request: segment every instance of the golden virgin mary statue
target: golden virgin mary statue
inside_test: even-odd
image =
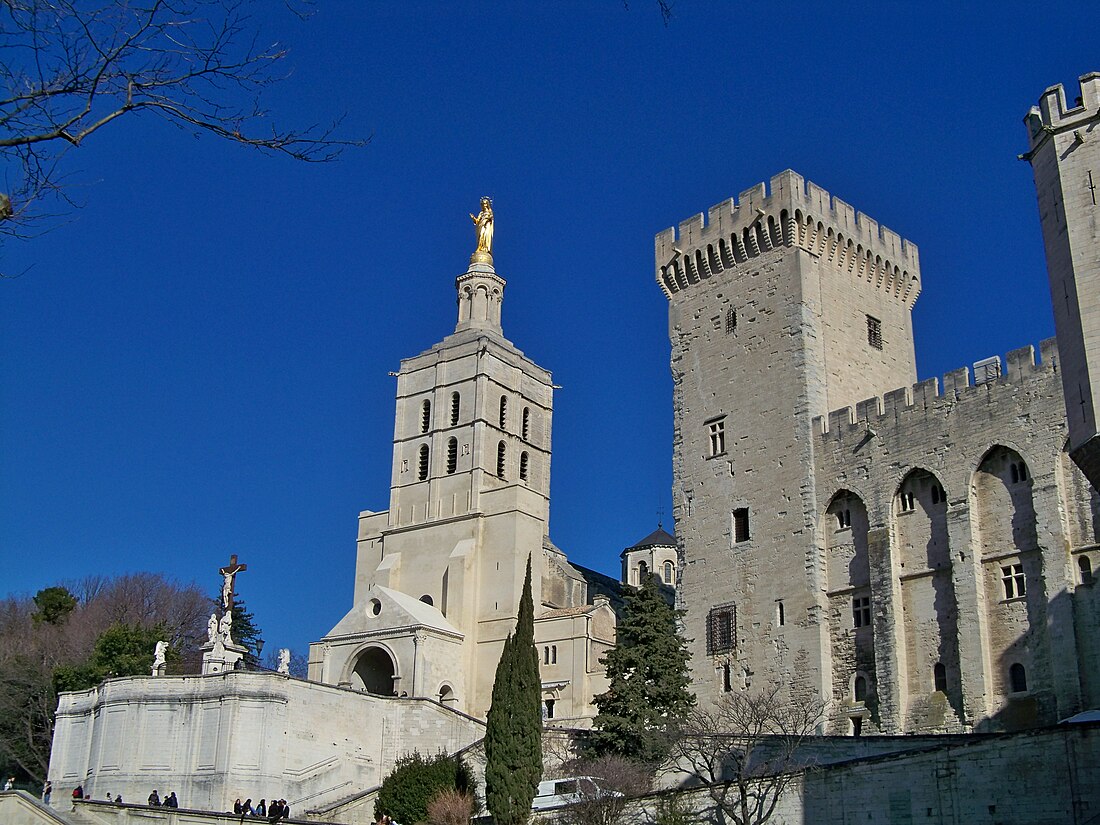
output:
[[[471,212],[470,216],[474,224],[477,237],[477,245],[476,250],[471,257],[471,263],[487,263],[492,264],[492,247],[494,227],[494,216],[491,199],[487,196],[481,198],[481,211],[475,216]]]

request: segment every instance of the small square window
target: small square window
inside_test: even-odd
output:
[[[724,416],[723,418],[711,421],[707,424],[709,443],[709,456],[713,457],[721,455],[725,453],[726,449],[724,425]]]
[[[708,655],[716,655],[729,652],[735,649],[736,635],[736,618],[735,607],[732,603],[715,607],[708,613],[707,630],[707,649]]]
[[[880,350],[883,349],[882,328],[880,320],[869,315],[866,316],[868,337],[868,343],[873,347]]]
[[[1022,564],[1012,564],[1001,567],[1002,576],[1002,582],[1004,590],[1004,598],[1007,600],[1026,596],[1026,582]]]
[[[853,625],[855,628],[868,627],[871,625],[871,616],[870,597],[854,597],[852,601],[853,615]]]

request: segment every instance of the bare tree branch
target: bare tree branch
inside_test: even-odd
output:
[[[285,78],[286,49],[278,44],[257,45],[258,32],[247,14],[251,0],[0,0],[0,37],[6,45],[0,53],[0,159],[4,161],[6,182],[0,190],[0,237],[28,237],[27,226],[55,216],[48,203],[64,209],[77,205],[66,195],[61,163],[68,153],[124,117],[148,112],[196,134],[207,133],[258,150],[309,162],[333,161],[345,148],[365,145],[370,140],[338,138],[339,118],[330,125],[288,129],[274,124],[261,102],[264,91]],[[313,0],[285,0],[287,9],[300,19],[311,15]]]

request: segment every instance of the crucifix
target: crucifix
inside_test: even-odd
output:
[[[232,599],[234,592],[234,578],[237,573],[247,570],[247,564],[238,564],[238,556],[232,553],[228,566],[218,569],[223,576],[222,597],[222,608],[227,611],[231,609]]]

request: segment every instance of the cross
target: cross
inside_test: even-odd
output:
[[[1090,169],[1088,172],[1088,183],[1087,187],[1091,193],[1093,206],[1097,204],[1096,195],[1096,185],[1093,180],[1092,172]]]
[[[219,569],[219,573],[223,575],[222,599],[222,605],[224,610],[229,610],[232,605],[232,598],[234,590],[234,578],[237,573],[247,570],[247,564],[238,564],[238,556],[232,553],[228,566]]]

